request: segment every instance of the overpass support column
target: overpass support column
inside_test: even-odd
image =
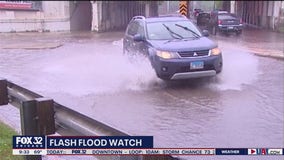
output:
[[[230,5],[231,5],[230,9],[230,13],[235,13],[235,1],[231,1]]]
[[[94,31],[100,32],[102,29],[102,5],[103,1],[91,1],[92,7],[92,26],[91,30]]]
[[[145,5],[145,16],[147,17],[151,17],[158,16],[158,1],[147,1]]]

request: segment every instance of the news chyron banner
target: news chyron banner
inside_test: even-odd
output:
[[[13,155],[283,155],[283,148],[238,148],[153,148],[153,136],[80,136],[82,137],[76,136],[13,136]]]

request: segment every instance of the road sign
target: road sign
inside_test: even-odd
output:
[[[179,6],[179,13],[185,16],[187,16],[187,1],[180,1]]]

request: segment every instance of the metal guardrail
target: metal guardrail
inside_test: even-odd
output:
[[[42,96],[5,79],[0,79],[0,105],[5,105],[9,103],[14,106],[20,109],[21,121],[22,135],[46,135],[53,134],[56,132],[62,135],[77,136],[81,135],[86,136],[129,136],[129,134],[125,133],[98,121],[84,115],[60,104],[50,99],[45,98]],[[95,156],[99,159],[116,160],[170,160],[177,159],[167,155],[163,156],[127,156]],[[36,159],[37,160],[41,159],[41,156],[27,156],[26,159],[32,160]]]

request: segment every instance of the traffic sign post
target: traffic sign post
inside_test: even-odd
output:
[[[188,14],[188,4],[187,6],[188,2],[189,1],[180,1],[179,6],[179,13],[185,16],[189,15]]]

